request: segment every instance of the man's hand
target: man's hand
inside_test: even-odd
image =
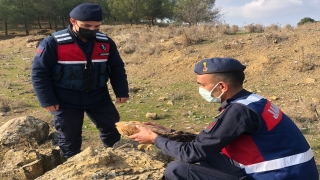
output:
[[[116,98],[116,103],[122,103],[126,102],[129,98],[125,97],[118,97],[120,98]]]
[[[158,135],[149,129],[145,127],[137,125],[136,127],[140,130],[140,132],[132,135],[130,136],[128,136],[128,138],[134,141],[136,141],[140,143],[141,144],[153,144],[154,142],[154,140]]]
[[[59,109],[59,105],[57,104],[58,105],[54,105],[46,107],[44,108],[49,112],[53,112]]]
[[[154,126],[155,128],[160,129],[166,132],[171,133],[171,128],[168,128],[161,125],[157,124],[153,122],[145,122],[142,124]]]

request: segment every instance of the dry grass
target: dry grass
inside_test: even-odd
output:
[[[300,72],[304,72],[309,71],[314,69],[315,67],[320,65],[319,63],[320,57],[316,55],[313,53],[306,53],[305,51],[305,47],[302,47],[298,50],[294,50],[300,54],[298,57],[299,58],[295,61],[296,65],[294,68],[294,69],[299,71]]]
[[[270,25],[266,27],[265,26],[265,31],[268,32],[276,32],[282,29],[281,28],[279,25],[275,24],[272,24]]]
[[[11,109],[10,100],[8,98],[0,97],[0,112],[9,112]]]
[[[294,26],[290,25],[291,24],[287,24],[282,28],[285,30],[290,31],[294,31]]]
[[[5,80],[4,80],[0,82],[0,88],[3,89],[10,89],[11,87],[11,83],[9,81]]]
[[[253,24],[251,24],[244,26],[244,28],[245,32],[250,33],[261,33],[265,31],[265,27],[264,26],[260,24],[255,24],[257,25]]]

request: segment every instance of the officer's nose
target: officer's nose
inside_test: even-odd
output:
[[[96,30],[96,28],[94,27],[90,27],[87,29],[92,30]]]

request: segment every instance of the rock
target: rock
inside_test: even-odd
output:
[[[28,178],[24,172],[23,169],[19,168],[21,169],[19,169],[4,171],[1,170],[0,173],[0,179],[3,180],[10,180],[17,179],[21,180],[28,179]]]
[[[308,78],[304,81],[309,84],[315,83],[316,80],[312,78]]]
[[[45,172],[49,171],[55,168],[59,165],[63,163],[64,159],[64,158],[60,152],[60,150],[58,149],[38,149],[37,151],[41,156],[41,160],[43,161],[42,165],[44,173]]]
[[[96,150],[90,147],[89,147],[80,153],[68,159],[65,163],[37,178],[36,180],[50,180],[54,179],[58,180],[71,179],[69,180],[88,179],[116,179],[114,180],[130,179],[134,177],[139,180],[151,179],[156,180],[160,180],[162,177],[165,169],[164,165],[161,161],[155,160],[147,154],[129,147],[120,147],[115,149],[111,148],[100,148]]]
[[[168,99],[165,97],[160,97],[159,96],[158,101],[166,101]]]
[[[280,99],[276,96],[272,96],[268,98],[271,100],[276,100]]]
[[[57,146],[58,144],[58,137],[59,133],[57,131],[53,131],[55,132],[51,132],[49,135],[49,139],[51,140],[52,145],[53,145]]]
[[[157,114],[155,113],[147,113],[146,116],[146,118],[154,120],[157,119]]]
[[[29,144],[34,141],[40,144],[48,139],[49,127],[49,125],[45,122],[41,120],[35,118],[31,116],[24,116],[26,117],[21,117],[13,119],[7,122],[0,127],[0,145],[13,146],[19,144]]]
[[[44,174],[43,166],[42,161],[43,160],[36,160],[32,162],[23,166],[22,167],[22,168],[26,175],[27,179],[34,179]]]
[[[312,101],[315,103],[320,103],[320,99],[318,98],[312,98]]]
[[[48,32],[50,30],[44,29],[38,29],[37,32],[38,34],[42,34]]]
[[[31,150],[22,150],[18,151],[11,149],[5,155],[3,159],[2,164],[0,171],[0,179],[2,180],[9,179],[7,180],[18,179],[34,179],[44,174],[45,172],[53,169],[63,162],[59,150],[53,149]]]
[[[27,42],[26,47],[30,48],[34,48],[38,47],[38,46],[40,42],[39,41],[36,41],[32,42],[28,43]]]
[[[129,92],[134,93],[136,93],[140,90],[142,90],[138,87],[130,87],[129,90]]]
[[[41,158],[39,152],[38,154],[35,150],[27,151],[20,151],[10,150],[5,154],[2,164],[3,162],[2,170],[1,170],[0,179],[7,179],[2,176],[4,176],[10,174],[12,175],[11,179],[34,179],[44,174]],[[20,172],[18,173],[16,175],[16,172]]]
[[[27,38],[26,43],[34,42],[37,41],[38,42],[42,41],[45,37],[46,36],[36,36],[38,37],[33,37],[32,39],[28,39]]]
[[[31,39],[27,39],[26,43],[26,47],[30,48],[34,48],[38,47],[38,46],[40,43],[45,37],[43,36],[39,37],[35,37]]]
[[[170,105],[174,105],[173,101],[168,101],[167,104]]]

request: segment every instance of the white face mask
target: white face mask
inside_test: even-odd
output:
[[[203,88],[199,87],[199,94],[207,101],[213,103],[221,103],[221,96],[225,93],[223,92],[221,93],[219,97],[212,97],[212,95],[211,95],[213,91],[218,85],[220,83],[217,83],[213,88],[211,91],[209,91]]]

